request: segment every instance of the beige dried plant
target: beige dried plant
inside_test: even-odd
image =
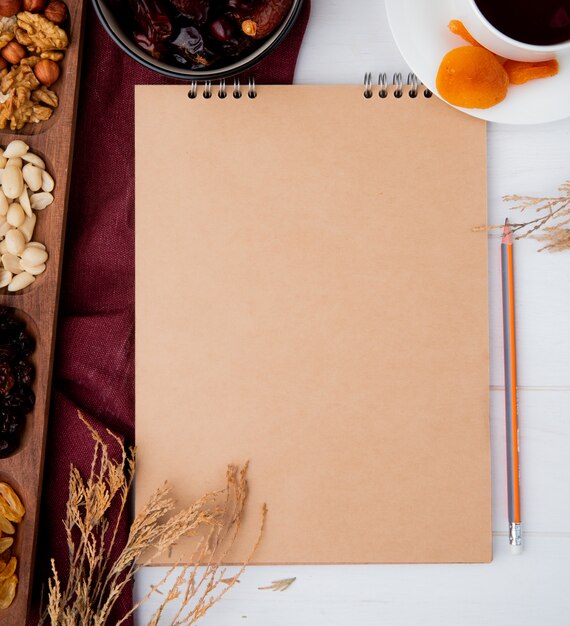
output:
[[[504,196],[502,200],[516,204],[510,208],[514,211],[527,212],[533,210],[538,215],[534,218],[523,222],[514,222],[510,220],[512,230],[517,239],[528,238],[534,239],[545,244],[538,251],[558,252],[570,249],[570,179],[559,187],[561,195],[553,197],[540,197],[513,195]],[[474,231],[482,231],[504,228],[502,225],[477,227]]]
[[[116,626],[124,623],[144,603],[155,595],[160,599],[158,607],[148,622],[149,626],[157,626],[168,606],[170,612],[169,624],[194,625],[238,580],[260,541],[267,510],[263,507],[258,538],[246,562],[230,578],[222,565],[239,531],[248,492],[246,476],[247,464],[241,469],[234,466],[227,467],[225,489],[205,495],[188,507],[175,512],[176,505],[168,485],[159,488],[132,522],[126,544],[115,561],[111,561],[111,555],[116,544],[120,518],[126,507],[135,474],[135,450],[125,449],[121,441],[115,437],[120,450],[120,459],[114,460],[110,455],[109,448],[83,416],[78,415],[89,430],[94,442],[93,459],[89,476],[85,480],[75,466],[70,469],[69,493],[64,523],[69,551],[69,574],[63,582],[52,559],[52,574],[48,582],[47,606],[39,623],[54,626],[103,626],[109,623],[110,614],[118,599],[140,569],[151,564],[162,554],[166,553],[183,537],[196,537],[196,547],[187,566],[170,568],[158,585],[153,586],[146,596],[116,622]],[[119,512],[111,520],[110,511],[117,503]]]

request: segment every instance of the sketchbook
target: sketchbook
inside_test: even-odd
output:
[[[442,103],[416,82],[373,85],[368,76],[365,85],[309,86],[139,86],[136,91],[136,380],[137,508],[167,479],[174,487],[177,500],[184,504],[223,484],[226,464],[249,462],[250,495],[244,523],[228,561],[238,563],[246,557],[258,533],[261,503],[269,507],[266,528],[254,564],[336,563],[488,562],[492,557],[488,371],[487,237],[472,228],[486,222],[486,125]],[[191,542],[181,544],[165,561],[182,562],[191,551]]]

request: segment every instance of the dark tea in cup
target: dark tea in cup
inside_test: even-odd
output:
[[[551,46],[570,41],[570,0],[475,0],[475,3],[487,21],[503,34],[517,41],[528,44],[540,46]]]

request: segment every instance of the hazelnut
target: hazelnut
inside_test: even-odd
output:
[[[53,0],[47,4],[44,12],[44,16],[53,23],[57,25],[61,24],[67,19],[68,13],[67,7],[65,3],[59,0]]]
[[[36,64],[33,69],[35,75],[38,81],[43,85],[49,87],[58,80],[60,73],[59,65],[55,61],[48,59],[43,59]]]
[[[26,52],[25,48],[16,41],[12,40],[0,51],[0,55],[9,63],[13,65],[17,64],[26,56]]]
[[[43,11],[47,3],[47,0],[23,0],[22,6],[24,11],[35,13],[39,13]]]
[[[16,15],[20,11],[21,5],[21,0],[0,0],[0,16],[5,17],[10,17]]]

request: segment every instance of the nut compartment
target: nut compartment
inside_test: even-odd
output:
[[[78,80],[78,65],[85,3],[81,0],[70,0],[67,4],[70,12],[69,31],[71,40],[58,84],[59,106],[50,121],[25,127],[19,132],[0,130],[0,145],[5,146],[15,139],[24,139],[31,151],[42,158],[56,182],[54,203],[41,214],[36,227],[37,239],[47,245],[50,256],[45,273],[29,287],[22,291],[10,294],[0,289],[0,304],[15,308],[30,321],[37,343],[34,361],[36,368],[35,392],[36,396],[35,410],[29,417],[19,451],[10,457],[0,460],[0,477],[13,485],[26,508],[26,514],[18,530],[18,589],[13,605],[0,614],[0,623],[25,624],[28,610],[33,570],[49,404],[54,341],[67,201],[71,163]]]
[[[38,154],[29,150],[19,157],[23,165],[19,182],[26,188],[20,196],[16,197],[18,189],[10,195],[6,189],[7,172],[16,173],[20,166],[5,167],[0,185],[0,213],[6,213],[0,217],[0,291],[12,296],[18,293],[32,290],[43,281],[45,275],[51,268],[51,253],[52,245],[58,246],[58,232],[54,242],[52,236],[54,232],[49,226],[52,211],[62,211],[65,197],[65,189],[60,190],[52,173],[52,160],[43,154]],[[18,144],[23,147],[14,153],[20,154],[28,144],[27,140],[16,140],[4,146],[0,140],[0,158],[3,152],[11,154],[13,145]],[[19,244],[24,243],[24,248],[20,252],[10,249],[9,237],[19,234],[15,231],[20,231],[25,239],[20,238]],[[14,282],[26,277],[28,273],[32,275],[32,280],[21,289],[14,289]],[[14,227],[15,222],[11,212],[21,214],[16,217],[24,219],[21,225]],[[48,205],[43,208],[38,202],[44,199]]]
[[[55,92],[59,100],[59,106],[56,107],[48,120],[35,123],[28,123],[18,130],[13,130],[8,126],[0,131],[0,136],[7,135],[15,135],[29,136],[41,134],[49,130],[58,123],[61,116],[61,106],[64,101],[75,98],[77,71],[81,29],[83,17],[83,2],[69,0],[66,4],[68,11],[68,16],[65,22],[59,26],[65,30],[69,38],[69,45],[62,60],[58,62],[60,74],[58,80],[50,87],[42,86],[43,89],[48,89]],[[55,4],[55,0],[46,4],[46,11],[48,5]],[[0,56],[0,64],[4,58]],[[0,141],[5,142],[2,137]]]

